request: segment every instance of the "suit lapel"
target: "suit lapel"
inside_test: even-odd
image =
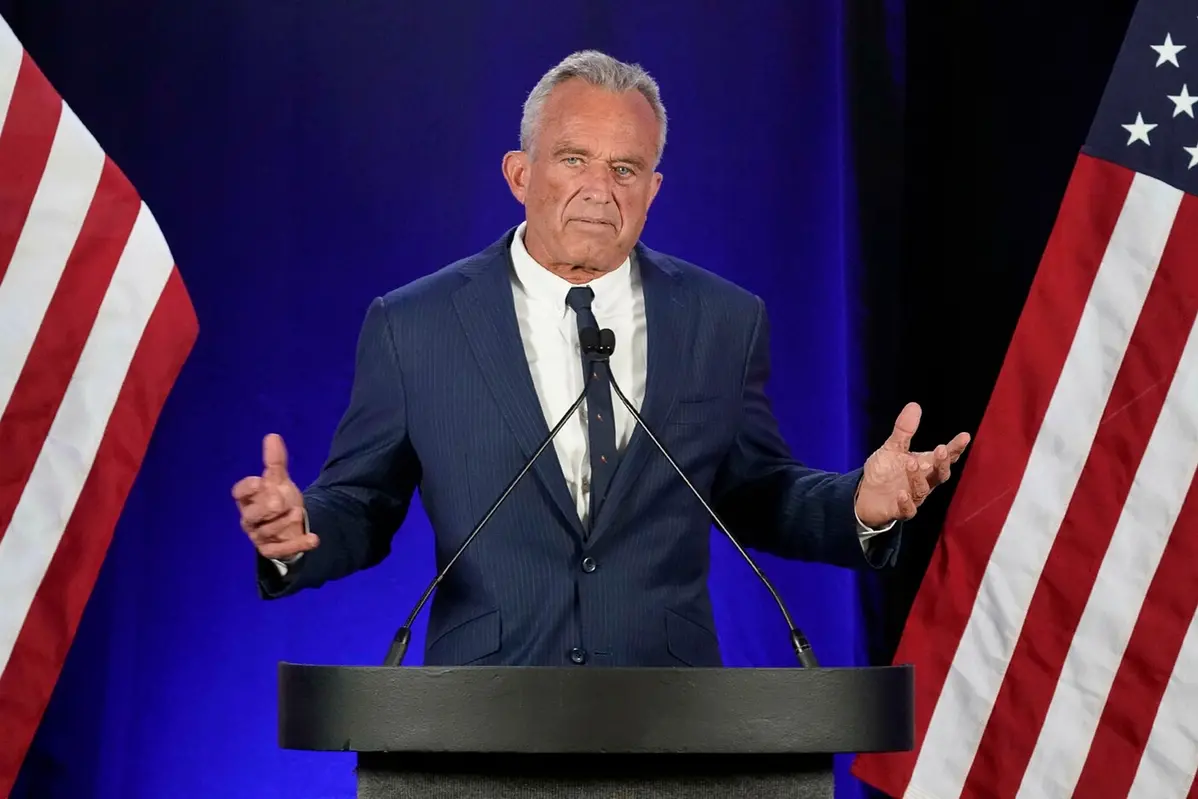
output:
[[[506,237],[461,270],[470,280],[454,294],[455,308],[480,368],[525,457],[531,457],[549,432],[527,363],[515,310],[510,279],[510,253],[507,248],[513,235],[510,231]],[[579,536],[583,535],[581,520],[567,487],[555,449],[551,445],[536,460],[532,469],[565,518]]]
[[[641,276],[646,318],[647,354],[647,367],[645,396],[639,412],[644,422],[660,440],[662,426],[672,411],[679,390],[678,366],[687,356],[687,343],[693,341],[696,321],[688,291],[682,281],[681,274],[667,259],[647,248],[638,245],[636,256]],[[590,536],[591,541],[603,534],[619,514],[620,503],[624,502],[649,456],[663,457],[639,424],[632,435],[614,476]]]

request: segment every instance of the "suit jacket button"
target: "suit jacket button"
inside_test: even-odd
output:
[[[584,650],[576,647],[571,650],[570,655],[571,660],[576,664],[583,664],[586,660],[586,654]]]
[[[595,571],[597,567],[596,561],[591,557],[587,556],[582,561],[582,568],[584,572],[591,573]]]

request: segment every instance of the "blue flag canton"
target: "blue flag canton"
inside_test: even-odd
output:
[[[1193,195],[1198,195],[1198,4],[1193,0],[1140,0],[1135,12],[1083,151],[1087,154],[1151,176]]]

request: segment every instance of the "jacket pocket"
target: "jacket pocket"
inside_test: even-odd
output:
[[[665,614],[666,637],[668,650],[671,656],[687,666],[721,666],[721,661],[717,637],[703,626],[683,616],[675,610],[667,608]]]
[[[480,660],[499,651],[501,644],[501,628],[499,610],[494,609],[468,619],[440,634],[426,649],[426,662],[431,665],[466,665]]]

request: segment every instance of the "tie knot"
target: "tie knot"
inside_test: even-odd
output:
[[[566,304],[575,311],[590,309],[594,296],[593,290],[587,286],[580,286],[569,289],[566,298]]]

